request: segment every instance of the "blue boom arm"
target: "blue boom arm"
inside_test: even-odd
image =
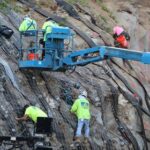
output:
[[[38,39],[40,39],[42,34],[42,38],[43,36],[42,31],[38,30],[28,31],[21,33],[20,42],[21,48],[20,46],[19,68],[22,69],[38,69],[45,70],[60,71],[64,71],[73,67],[74,66],[83,66],[87,64],[99,61],[102,61],[107,58],[113,58],[111,57],[122,58],[128,60],[132,60],[141,62],[146,64],[150,64],[150,53],[148,52],[143,52],[118,48],[113,47],[99,46],[76,51],[74,51],[73,37],[74,33],[73,34],[72,30],[67,27],[53,27],[51,33],[47,33],[46,36],[46,40],[44,43],[44,47],[43,47],[38,43]],[[34,39],[34,44],[33,46],[29,48],[25,48],[21,45],[23,45],[22,39],[25,38],[29,38],[27,37],[32,36],[35,40]],[[67,42],[68,44],[65,43]]]
[[[74,65],[82,65],[90,63],[104,60],[106,58],[110,58],[114,57],[121,58],[128,60],[138,61],[143,63],[146,64],[150,64],[150,52],[142,52],[133,50],[129,50],[125,49],[112,47],[102,46],[96,46],[98,47],[90,48],[78,51],[75,51],[70,54],[63,59],[63,63],[67,65],[73,66]]]

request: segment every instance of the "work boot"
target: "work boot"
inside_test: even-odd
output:
[[[79,142],[81,142],[80,137],[75,137],[75,142],[81,143]]]
[[[87,144],[89,140],[88,137],[84,137],[84,143]]]
[[[75,150],[73,149],[77,150],[76,149],[76,147],[80,145],[81,142],[80,137],[74,137],[74,141],[73,142],[70,146],[72,150]]]

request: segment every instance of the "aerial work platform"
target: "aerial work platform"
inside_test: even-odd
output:
[[[43,70],[60,71],[64,71],[73,67],[74,66],[83,66],[93,62],[102,61],[105,59],[114,58],[112,57],[121,58],[128,60],[138,61],[145,64],[150,64],[150,52],[144,52],[138,51],[119,48],[113,47],[102,46],[98,46],[81,50],[75,50],[73,39],[74,34],[72,30],[70,28],[66,27],[52,27],[52,32],[47,34],[43,46],[39,43],[40,39],[43,38],[43,31],[41,30],[35,30],[31,31],[21,32],[20,39],[20,46],[21,44],[19,55],[20,53],[19,62],[19,68],[22,69],[34,69]],[[29,39],[31,36],[33,43],[34,44],[30,47],[26,48],[23,47],[24,38],[25,38]],[[23,57],[26,56],[26,58]]]

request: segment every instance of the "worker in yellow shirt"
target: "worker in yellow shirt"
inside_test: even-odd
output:
[[[42,29],[44,33],[44,43],[46,40],[46,36],[47,34],[52,32],[52,27],[58,27],[59,25],[54,21],[53,20],[50,16],[49,18],[47,18],[45,23],[43,24]]]
[[[42,39],[40,39],[40,44],[41,44],[44,46],[42,47],[45,48],[45,42],[47,40],[46,37],[47,34],[52,32],[52,27],[58,27],[59,25],[54,21],[53,20],[50,16],[49,18],[47,18],[42,27],[43,33],[44,38]],[[44,58],[45,54],[45,49],[44,49],[43,49],[42,58]]]
[[[34,106],[25,105],[23,109],[23,112],[24,116],[20,117],[16,117],[16,120],[19,121],[25,121],[29,119],[30,119],[35,123],[37,123],[37,118],[40,117],[48,117],[46,113],[39,108]]]
[[[22,44],[22,48],[26,51],[23,51],[23,60],[26,60],[28,57],[29,51],[26,49],[28,49],[31,48],[29,49],[33,48],[36,43],[36,41],[35,43],[36,37],[34,36],[32,36],[32,33],[27,32],[25,31],[30,31],[37,30],[37,25],[36,21],[32,19],[27,15],[26,15],[23,20],[19,27],[19,31],[21,32],[24,37],[23,39],[24,41]],[[34,32],[33,34],[34,35]]]
[[[20,23],[19,31],[22,32],[32,30],[36,30],[37,29],[37,25],[36,21],[32,19],[28,16],[25,16],[21,24]]]
[[[89,126],[91,114],[90,116],[90,109],[89,102],[87,98],[87,93],[88,92],[84,91],[79,95],[78,100],[77,98],[72,106],[70,111],[76,115],[78,119],[78,121],[76,133],[76,141],[79,142],[80,142],[80,138],[82,135],[82,130],[84,125],[85,127],[85,142],[88,142],[90,130]]]

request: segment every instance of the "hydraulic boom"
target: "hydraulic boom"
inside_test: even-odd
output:
[[[45,70],[60,71],[64,71],[68,69],[73,68],[73,66],[82,66],[91,63],[114,57],[118,58],[122,58],[128,60],[138,61],[145,64],[150,64],[150,52],[143,52],[132,50],[123,49],[114,47],[100,46],[98,46],[81,50],[77,50],[75,51],[73,39],[74,34],[70,28],[66,27],[54,27],[53,29],[52,27],[52,32],[47,34],[46,36],[46,40],[43,48],[38,41],[42,38],[43,38],[43,31],[37,30],[22,32],[21,31],[20,41],[20,45],[21,45],[20,49],[19,68],[22,69],[38,69]],[[25,38],[29,38],[30,35],[34,40],[34,46],[28,48],[24,48],[23,45],[24,41],[21,41]]]
[[[90,63],[104,60],[106,58],[113,58],[111,57],[122,58],[128,60],[138,61],[141,62],[145,64],[150,64],[150,52],[142,52],[133,50],[129,50],[120,48],[112,47],[103,46],[99,46],[97,47],[91,48],[78,51],[73,52],[66,57],[64,58],[63,63],[65,63],[67,65],[81,65]]]

